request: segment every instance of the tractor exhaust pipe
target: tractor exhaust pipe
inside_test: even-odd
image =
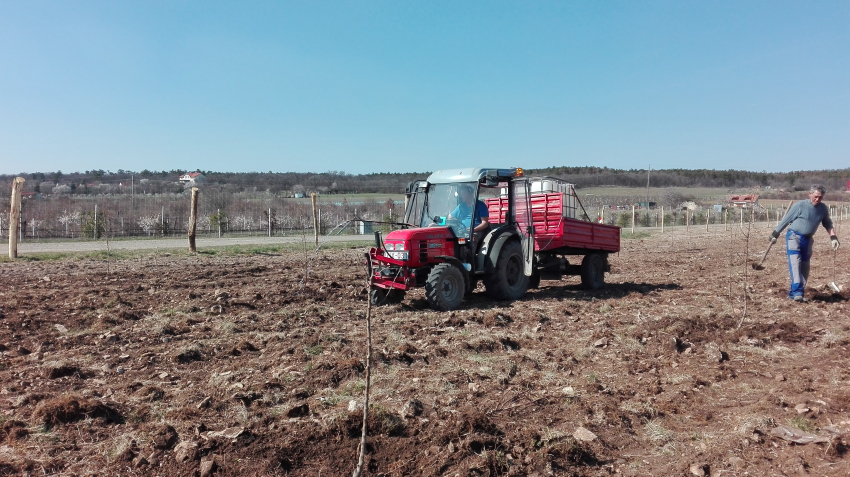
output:
[[[374,231],[375,243],[376,248],[382,249],[384,248],[380,231]]]

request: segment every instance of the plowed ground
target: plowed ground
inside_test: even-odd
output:
[[[850,430],[850,325],[846,294],[832,294],[825,285],[831,280],[850,288],[847,250],[839,251],[833,278],[833,255],[822,232],[818,236],[806,303],[793,303],[785,297],[788,278],[781,247],[776,247],[762,272],[750,269],[742,232],[670,233],[624,242],[622,253],[610,257],[612,268],[603,291],[585,292],[574,278],[544,282],[519,302],[491,302],[481,288],[456,312],[440,313],[429,310],[422,290],[412,290],[401,304],[372,309],[373,364],[365,475],[696,475],[850,475],[845,432]],[[365,383],[366,300],[363,249],[323,250],[308,264],[304,252],[247,255],[199,254],[149,255],[119,262],[87,259],[52,261],[21,260],[0,265],[0,475],[350,475],[357,461]],[[791,425],[828,438],[829,442],[798,445],[770,436],[776,425]],[[759,259],[768,232],[759,232],[748,258]]]

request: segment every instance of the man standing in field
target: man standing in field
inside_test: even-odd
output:
[[[821,185],[814,185],[810,190],[809,199],[796,202],[790,208],[783,219],[773,231],[769,240],[771,244],[775,243],[781,232],[787,226],[786,245],[791,282],[789,298],[799,302],[805,302],[804,291],[809,274],[813,243],[812,238],[820,224],[829,232],[832,249],[836,252],[840,245],[831,221],[828,208],[822,201],[826,189]]]

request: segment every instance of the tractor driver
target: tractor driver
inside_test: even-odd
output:
[[[481,200],[475,201],[473,187],[466,185],[462,185],[459,190],[459,196],[461,201],[458,205],[449,215],[447,219],[453,218],[459,220],[465,227],[469,228],[472,223],[473,238],[476,242],[480,242],[480,240],[490,228],[488,207]]]

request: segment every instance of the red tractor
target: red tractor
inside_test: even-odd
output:
[[[530,286],[536,288],[541,278],[558,279],[564,274],[580,274],[586,288],[596,289],[603,285],[608,253],[619,251],[620,228],[575,219],[577,201],[571,185],[554,178],[526,179],[521,168],[501,169],[468,168],[433,172],[427,180],[410,183],[406,192],[405,229],[390,232],[384,239],[376,232],[376,245],[370,251],[370,270],[373,285],[369,299],[376,305],[400,302],[408,288],[424,286],[430,308],[444,311],[456,309],[476,287],[479,280],[483,281],[487,295],[496,300],[514,300],[522,297]],[[564,255],[585,255],[581,266],[570,265]]]

